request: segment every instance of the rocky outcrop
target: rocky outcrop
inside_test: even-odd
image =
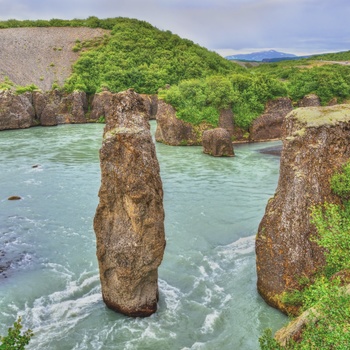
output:
[[[293,110],[292,102],[289,98],[285,97],[281,97],[267,102],[264,113],[253,122],[250,128],[250,141],[264,141],[278,139],[282,138],[283,132],[282,125],[287,114]]]
[[[68,123],[85,123],[86,121],[85,114],[88,108],[86,94],[83,92],[78,92],[76,91],[70,94],[66,94],[58,90],[53,90],[45,93],[41,92],[33,92],[33,103],[36,114],[39,121],[42,126],[51,126]]]
[[[201,145],[201,136],[197,133],[192,125],[181,120],[176,118],[176,112],[174,108],[170,105],[159,99],[156,121],[157,119],[157,127],[155,137],[157,142],[161,142],[170,145],[174,146],[187,145]]]
[[[231,137],[233,136],[235,131],[234,120],[234,116],[232,110],[233,109],[227,108],[229,109],[224,109],[220,110],[219,121],[218,126],[228,131]]]
[[[132,90],[128,91],[111,96],[109,112],[106,116],[106,123],[100,157],[102,177],[99,195],[100,199],[94,221],[94,228],[97,240],[97,255],[99,264],[103,298],[108,307],[129,316],[149,316],[157,310],[158,291],[157,270],[162,260],[165,245],[164,228],[163,193],[159,167],[150,131],[147,114],[142,98]]]
[[[202,140],[203,144],[203,153],[218,157],[226,156],[230,157],[234,156],[234,154],[231,137],[230,133],[226,129],[220,128],[215,128],[215,129],[204,131]]]
[[[0,91],[0,130],[17,129],[28,128],[34,125],[36,125],[35,114],[31,101],[32,97],[31,93],[27,93],[22,95],[17,95],[9,91],[4,91]]]
[[[141,94],[142,99],[143,98],[146,110],[149,116],[149,120],[156,120],[157,113],[158,109],[158,97],[157,95],[153,95]]]
[[[92,101],[91,106],[91,112],[89,116],[89,120],[92,121],[104,120],[106,115],[109,113],[109,110],[111,102],[112,93],[107,91],[103,91],[103,92],[95,94]]]
[[[320,98],[315,94],[311,94],[304,96],[298,103],[298,107],[316,107],[321,106]]]
[[[285,123],[287,137],[283,141],[280,169],[280,176],[277,189],[273,198],[269,200],[265,214],[259,226],[256,244],[258,287],[258,291],[269,304],[285,312],[293,311],[281,302],[281,294],[290,289],[300,288],[298,282],[301,277],[311,277],[324,263],[324,257],[322,249],[314,242],[309,239],[315,232],[315,228],[310,222],[310,208],[314,205],[326,202],[338,203],[339,199],[331,192],[329,180],[334,171],[338,170],[350,158],[350,105],[338,105],[333,107],[305,108],[296,109],[287,116]]]

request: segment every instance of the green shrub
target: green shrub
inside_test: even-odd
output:
[[[14,325],[8,329],[8,334],[4,336],[0,336],[0,350],[21,350],[25,349],[25,346],[29,344],[30,340],[33,336],[33,332],[30,329],[26,330],[23,334],[21,331],[23,327],[21,323],[21,318],[18,318],[18,320],[14,322]]]
[[[28,84],[30,85],[22,86],[16,86],[15,90],[17,94],[22,94],[26,92],[30,92],[40,90],[35,84]]]
[[[312,222],[316,227],[318,233],[312,239],[325,249],[326,266],[318,275],[312,283],[303,279],[303,289],[299,291],[290,291],[283,296],[282,301],[295,305],[302,305],[302,310],[313,308],[317,311],[317,323],[311,321],[303,330],[299,342],[291,341],[284,349],[311,349],[339,349],[344,350],[349,349],[350,339],[350,296],[337,278],[329,279],[333,274],[350,268],[349,258],[350,254],[350,206],[349,201],[350,185],[350,161],[342,167],[342,171],[334,174],[330,180],[332,191],[343,199],[341,204],[326,203],[311,208]],[[260,346],[262,350],[273,349],[282,349],[272,337],[271,331],[265,331],[260,340]]]

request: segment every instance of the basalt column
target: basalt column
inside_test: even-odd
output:
[[[285,312],[293,312],[292,308],[284,304],[281,297],[285,291],[300,288],[300,278],[311,278],[318,269],[324,265],[324,256],[323,251],[311,238],[317,233],[310,219],[310,210],[312,206],[326,202],[333,203],[339,202],[339,198],[331,192],[330,179],[333,173],[340,170],[342,166],[350,159],[350,105],[338,105],[332,107],[316,108],[318,107],[296,109],[287,116],[285,122],[286,137],[283,142],[283,149],[281,158],[279,183],[274,197],[269,200],[265,214],[260,224],[256,241],[258,289],[263,298],[271,305]]]
[[[100,151],[101,183],[99,194],[99,204],[95,215],[94,226],[97,242],[97,254],[99,265],[103,299],[109,308],[129,316],[149,316],[157,310],[158,290],[158,267],[162,261],[165,245],[164,224],[163,193],[158,162],[156,156],[154,143],[151,136],[147,113],[142,98],[132,90],[112,95],[107,113],[102,146]]]

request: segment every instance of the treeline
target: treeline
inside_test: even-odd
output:
[[[80,27],[101,28],[111,30],[116,25],[120,18],[114,18],[100,19],[94,16],[91,16],[86,19],[79,19],[65,20],[61,19],[39,20],[21,20],[11,19],[4,21],[0,21],[0,29],[10,28],[33,27]]]
[[[340,103],[350,97],[350,66],[335,64],[330,64],[320,65],[313,60],[306,59],[299,61],[292,61],[267,64],[263,64],[257,67],[251,68],[252,72],[262,73],[274,78],[284,81],[286,87],[289,95],[293,101],[297,101],[306,95],[313,93],[319,96],[322,105],[327,105],[334,97]]]

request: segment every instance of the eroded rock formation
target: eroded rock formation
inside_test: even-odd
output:
[[[85,114],[88,108],[86,94],[83,92],[74,92],[70,94],[66,94],[58,90],[54,90],[47,92],[33,92],[33,105],[40,123],[43,126],[51,126],[68,123],[85,123],[86,121]]]
[[[131,90],[111,96],[110,107],[107,115],[102,147],[100,151],[100,158],[102,177],[99,195],[100,200],[94,220],[94,228],[97,240],[97,255],[99,264],[103,298],[108,307],[129,316],[149,316],[157,310],[158,288],[158,275],[157,270],[162,260],[165,245],[164,228],[163,194],[159,168],[149,126],[147,112],[142,98]]]
[[[230,133],[226,129],[220,128],[215,128],[215,129],[204,131],[203,136],[203,153],[218,157],[226,156],[230,157],[234,156],[233,146]]]
[[[275,196],[269,200],[265,214],[260,224],[256,241],[258,288],[259,292],[269,304],[286,312],[291,311],[281,301],[281,294],[289,289],[299,288],[298,280],[302,277],[311,277],[324,262],[323,250],[314,242],[309,239],[315,232],[315,228],[310,222],[310,209],[313,205],[326,202],[332,202],[336,203],[340,200],[331,192],[329,180],[334,171],[338,170],[350,158],[350,105],[338,105],[324,108],[300,108],[290,113],[286,118],[285,125],[287,137],[283,140],[283,148],[281,157],[280,176]]]
[[[35,119],[35,112],[33,108],[31,100],[32,98],[31,93],[27,93],[22,95],[17,95],[9,91],[0,91],[0,130],[17,129],[27,128],[36,125],[37,121]]]
[[[284,120],[288,113],[292,111],[292,102],[289,98],[285,97],[281,97],[267,102],[264,113],[255,120],[252,124],[250,131],[250,141],[263,141],[276,139],[280,139],[283,135],[283,131],[282,127]]]
[[[170,145],[174,146],[187,145],[201,145],[201,136],[194,129],[192,125],[181,120],[176,118],[176,112],[174,108],[170,105],[159,99],[157,115],[157,127],[155,137],[156,141],[164,143]]]

